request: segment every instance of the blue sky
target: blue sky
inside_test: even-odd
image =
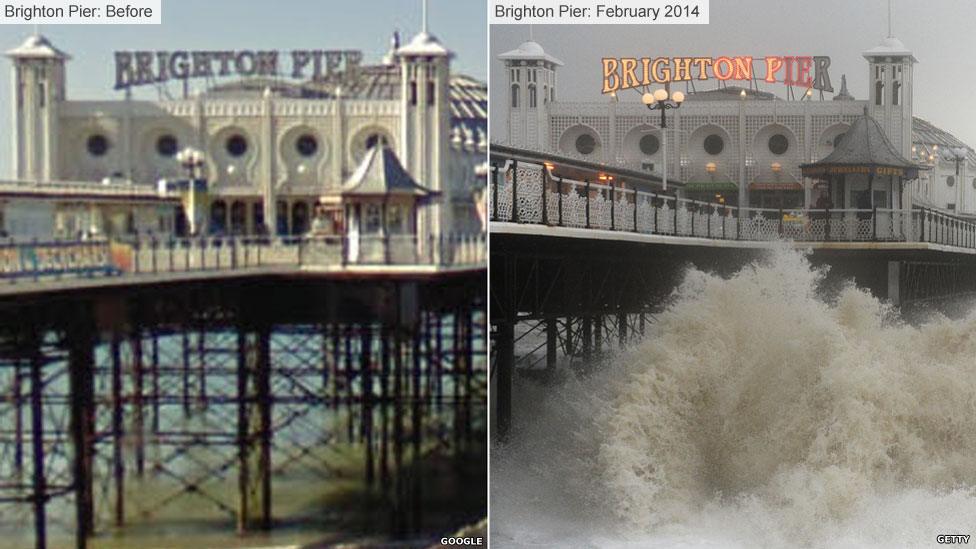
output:
[[[41,26],[40,31],[58,47],[74,56],[68,65],[68,99],[122,98],[122,93],[114,91],[114,50],[139,50],[278,49],[358,49],[363,51],[365,63],[375,63],[387,50],[391,33],[396,27],[406,41],[422,28],[421,0],[162,0],[162,25],[73,25]],[[484,0],[429,0],[429,28],[455,55],[453,70],[486,80],[486,10]],[[3,57],[0,81],[0,179],[11,176],[10,94],[11,90],[9,60]],[[33,25],[0,25],[0,50],[5,51],[15,47],[33,32]],[[156,99],[156,91],[151,86],[136,96]],[[171,92],[177,97],[181,88],[177,81],[170,84]],[[190,84],[202,86],[204,82],[199,80]]]

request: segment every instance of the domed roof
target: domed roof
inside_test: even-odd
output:
[[[499,55],[499,59],[506,60],[544,60],[557,65],[564,65],[560,60],[546,53],[540,44],[532,40],[528,40],[521,44],[515,49]]]
[[[45,37],[39,34],[34,34],[29,37],[19,46],[6,52],[7,56],[13,58],[46,58],[68,60],[70,56],[52,45],[50,41]]]
[[[917,60],[912,53],[900,40],[892,36],[888,36],[877,46],[868,50],[863,52],[863,56],[867,58],[882,56],[906,56],[911,57],[912,62],[916,62]]]
[[[426,31],[422,31],[415,36],[409,43],[401,47],[397,51],[397,55],[441,56],[449,56],[450,52],[441,43],[436,37]]]

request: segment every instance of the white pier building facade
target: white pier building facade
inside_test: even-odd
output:
[[[889,36],[876,47],[863,51],[870,85],[860,100],[850,94],[844,77],[831,101],[814,90],[800,90],[798,100],[784,100],[753,85],[696,91],[686,83],[672,83],[684,89],[686,98],[680,109],[668,111],[667,148],[663,147],[659,113],[647,110],[634,90],[622,90],[600,102],[564,102],[557,75],[566,64],[532,39],[499,56],[504,64],[508,96],[495,102],[495,108],[506,110],[507,134],[494,139],[501,144],[661,175],[666,161],[668,176],[685,184],[678,192],[690,198],[754,207],[790,209],[816,205],[818,181],[802,176],[800,165],[827,158],[855,120],[866,113],[878,123],[897,154],[922,167],[917,178],[904,184],[904,196],[891,196],[888,187],[873,189],[872,205],[879,207],[927,206],[964,216],[976,216],[976,155],[971,147],[944,130],[914,115],[913,81],[917,59],[901,41]],[[856,207],[864,190],[849,184],[843,196],[832,197],[836,207]]]
[[[484,195],[487,136],[487,91],[485,83],[451,71],[452,52],[425,29],[403,45],[395,33],[387,55],[374,64],[363,63],[359,52],[341,51],[345,70],[337,70],[333,52],[313,52],[330,73],[307,78],[283,69],[261,75],[261,52],[228,52],[225,60],[214,52],[173,52],[168,59],[152,60],[152,82],[183,76],[184,96],[171,99],[160,84],[160,100],[134,99],[128,87],[150,70],[138,51],[116,53],[118,88],[125,88],[125,97],[111,100],[81,100],[70,98],[66,67],[72,58],[41,35],[32,36],[6,53],[12,64],[13,175],[9,184],[29,188],[64,181],[146,189],[189,177],[178,153],[188,147],[200,152],[202,163],[197,177],[206,181],[193,232],[201,234],[305,234],[326,202],[335,202],[372,147],[387,147],[410,176],[438,198],[419,212],[418,236],[482,232],[478,204]],[[170,232],[186,224],[172,199],[134,204],[129,211],[102,215],[98,208],[83,207],[67,196],[35,206],[29,218],[39,220],[72,217],[70,221],[51,221],[55,233],[69,232],[66,225],[88,227],[94,232]],[[381,215],[402,216],[403,212],[385,211],[371,204],[356,216],[368,220]],[[187,78],[205,76],[207,90],[186,94]],[[240,78],[214,78],[227,72],[228,62]],[[308,52],[290,52],[311,66]],[[373,221],[364,226],[387,226]],[[290,53],[282,52],[282,66]]]

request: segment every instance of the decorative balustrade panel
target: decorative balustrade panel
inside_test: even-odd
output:
[[[976,249],[976,223],[927,209],[897,210],[889,209],[779,210],[737,207],[701,202],[603,184],[550,177],[541,166],[520,163],[516,171],[500,171],[494,175],[489,197],[492,220],[569,227],[624,231],[650,234],[759,241],[785,240],[806,241],[891,242],[918,241]],[[517,195],[517,210],[512,209],[512,195]]]

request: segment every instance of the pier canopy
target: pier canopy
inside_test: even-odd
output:
[[[861,209],[874,207],[889,208],[902,208],[900,197],[902,193],[904,182],[918,178],[920,166],[907,159],[895,149],[876,120],[865,113],[854,121],[849,129],[836,144],[833,151],[820,161],[800,165],[802,176],[826,182],[829,201],[817,200],[822,204],[829,204],[833,207],[854,207]],[[876,189],[875,181],[879,181],[883,184]]]

